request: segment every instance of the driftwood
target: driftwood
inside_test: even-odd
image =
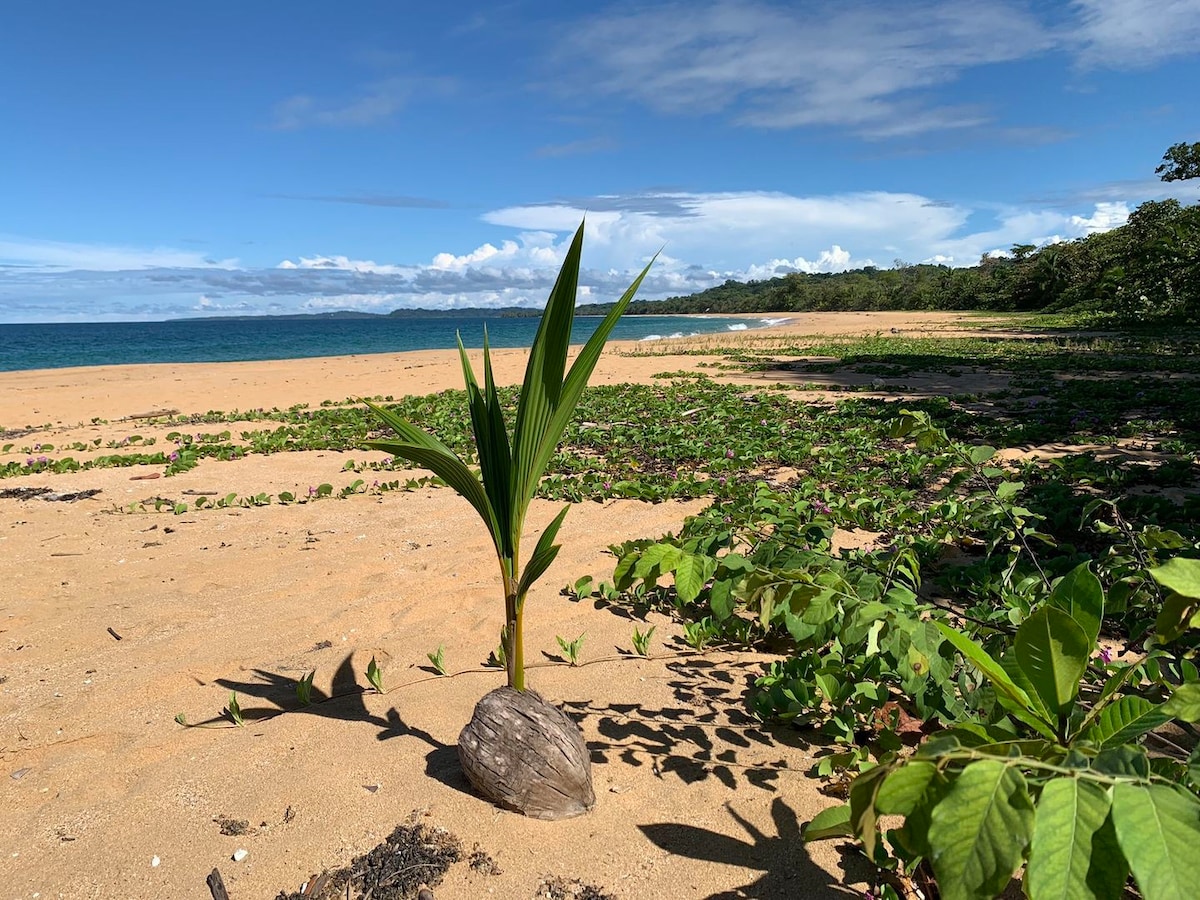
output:
[[[218,869],[214,868],[208,876],[206,880],[213,900],[230,900],[229,895],[224,884],[222,877]]]
[[[589,755],[580,727],[563,712],[531,690],[520,692],[506,686],[486,694],[476,706],[471,720],[460,734],[458,745],[460,761],[468,780],[482,796],[502,807],[536,818],[554,820],[576,816],[590,810],[595,804]]]

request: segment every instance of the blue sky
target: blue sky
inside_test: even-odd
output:
[[[665,248],[641,296],[680,295],[731,279],[929,260],[964,266],[1013,244],[1073,238],[1118,225],[1138,203],[1168,196],[1200,200],[1200,184],[1158,182],[1152,173],[1167,146],[1200,137],[1200,0],[939,0],[889,3],[728,0],[663,3],[441,2],[75,3],[7,4],[0,47],[0,322],[132,320],[237,313],[543,304],[570,233],[588,211],[582,293],[611,300],[655,251]]]

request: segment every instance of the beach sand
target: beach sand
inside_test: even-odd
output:
[[[101,491],[79,502],[0,499],[0,884],[6,898],[206,898],[205,875],[219,867],[233,899],[270,898],[371,849],[414,812],[492,856],[501,874],[482,874],[458,863],[435,893],[438,898],[532,898],[541,876],[579,878],[619,898],[844,897],[861,887],[864,869],[830,842],[803,845],[798,826],[831,803],[805,775],[819,749],[803,732],[758,727],[744,712],[744,689],[768,657],[752,654],[682,655],[679,627],[658,613],[651,660],[623,658],[635,623],[618,611],[569,600],[559,589],[582,574],[611,578],[610,543],[672,531],[707,503],[580,503],[565,519],[561,556],[528,598],[526,637],[530,684],[578,716],[592,752],[597,805],[589,815],[554,824],[499,811],[472,794],[458,768],[454,741],[477,699],[504,680],[496,670],[432,678],[425,654],[442,645],[449,671],[476,670],[496,645],[502,611],[492,550],[472,510],[448,489],[430,489],[284,506],[135,514],[115,511],[139,499],[211,491],[303,493],[313,483],[349,484],[339,452],[302,452],[203,464],[170,479],[139,480],[161,465],[3,479],[0,486]],[[19,432],[2,443],[109,441],[134,433],[162,438],[170,428],[148,425],[137,416],[169,409],[184,413],[311,404],[363,395],[424,393],[462,386],[456,353],[430,351],[276,362],[124,366],[0,373],[0,428]],[[772,341],[803,333],[933,333],[976,321],[956,314],[854,313],[799,317],[768,335]],[[657,372],[696,368],[704,356],[629,356],[625,345],[605,353],[592,383],[647,381]],[[344,697],[297,709],[293,683],[315,669],[314,689]],[[587,634],[578,668],[548,664],[560,654],[554,637]],[[519,382],[525,353],[499,349],[494,356],[500,382]],[[379,661],[387,693],[361,692],[370,658]],[[235,689],[248,727],[236,728],[220,715]],[[529,527],[539,531],[558,507],[538,500]],[[700,341],[765,341],[766,333],[740,332]],[[245,835],[222,835],[221,818],[249,823]],[[216,727],[183,728],[178,715]]]

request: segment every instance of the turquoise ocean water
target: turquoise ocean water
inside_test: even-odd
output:
[[[468,347],[481,347],[485,323],[492,347],[521,347],[531,345],[539,320],[535,318],[484,318],[448,316],[415,319],[309,319],[183,320],[166,322],[39,324],[0,324],[0,371],[140,363],[248,361],[454,348],[458,332]],[[764,327],[777,323],[779,319],[661,316],[626,316],[618,322],[612,339],[645,340]],[[572,342],[583,343],[601,321],[596,317],[577,317]]]

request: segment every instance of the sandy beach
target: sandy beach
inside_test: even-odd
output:
[[[583,574],[611,577],[610,543],[673,531],[707,502],[647,504],[627,500],[576,505],[562,529],[563,553],[529,597],[526,621],[530,684],[578,717],[593,755],[597,807],[578,819],[548,824],[498,810],[472,794],[458,768],[454,742],[480,696],[503,681],[502,673],[478,669],[496,644],[502,610],[490,546],[470,507],[446,488],[300,504],[163,513],[119,511],[146,497],[306,490],[317,483],[348,484],[344,453],[308,451],[203,463],[172,478],[149,479],[162,465],[6,477],[0,487],[100,492],[75,503],[0,498],[0,893],[11,898],[206,898],[205,875],[219,867],[232,899],[270,898],[371,849],[414,812],[493,858],[498,875],[455,864],[436,898],[531,898],[545,875],[582,880],[620,898],[828,898],[860,895],[862,870],[831,843],[802,844],[798,826],[831,803],[805,775],[816,750],[801,732],[759,727],[744,711],[743,692],[766,658],[751,654],[684,655],[677,626],[658,613],[651,659],[630,658],[630,618],[562,595],[561,587]],[[272,362],[121,366],[0,373],[0,444],[15,444],[0,463],[23,458],[25,445],[119,440],[134,433],[163,440],[172,427],[145,424],[148,413],[287,407],[362,396],[423,394],[462,386],[456,353],[427,351]],[[957,313],[848,313],[799,316],[770,332],[736,332],[692,341],[776,341],[800,334],[937,333],[978,320]],[[704,355],[638,356],[639,345],[613,345],[603,358],[591,383],[648,382],[659,371],[698,370]],[[494,355],[499,381],[519,383],[525,352],[499,349]],[[587,634],[580,667],[563,666],[555,637]],[[293,683],[313,670],[315,691],[340,698],[298,708]],[[238,729],[220,714],[235,689],[248,726]],[[386,694],[363,690],[371,657],[381,666]],[[452,674],[432,676],[426,655],[440,646]],[[559,507],[537,501],[530,528],[539,531]],[[247,823],[242,834],[221,833],[229,821]]]

